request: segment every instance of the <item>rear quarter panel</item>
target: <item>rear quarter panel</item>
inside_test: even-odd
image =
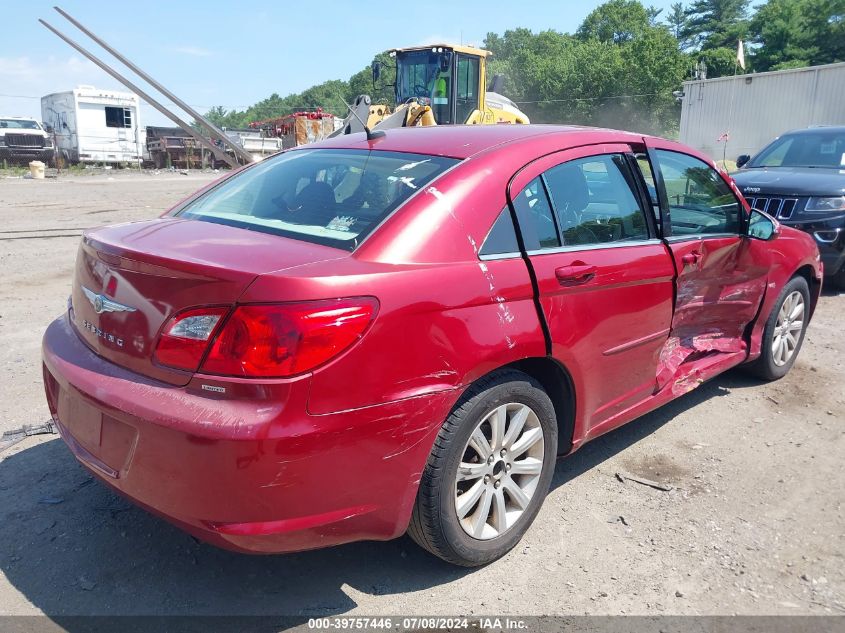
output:
[[[378,264],[351,261],[342,274],[333,275],[329,266],[314,266],[309,271],[299,270],[297,275],[263,275],[246,292],[240,301],[255,302],[325,298],[340,296],[376,296],[379,301],[379,313],[359,343],[330,363],[314,371],[308,407],[310,413],[321,414],[379,404],[461,386],[500,366],[524,357],[545,355],[545,345],[531,294],[530,280],[521,258],[491,262],[468,262],[456,264],[427,266]]]

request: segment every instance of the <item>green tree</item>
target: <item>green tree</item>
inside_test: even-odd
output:
[[[581,40],[594,39],[604,42],[623,43],[631,40],[642,33],[651,26],[650,18],[654,17],[638,0],[610,0],[595,9],[589,14],[576,32],[576,36]]]
[[[695,0],[685,11],[687,21],[682,33],[683,38],[689,38],[693,45],[703,50],[721,48],[735,48],[739,39],[745,39],[748,27],[748,21],[747,17],[750,0]]]
[[[386,51],[375,56],[370,65],[358,72],[349,79],[349,88],[347,94],[350,105],[359,95],[366,94],[372,98],[373,103],[386,103],[394,106],[394,86],[396,78],[396,62]],[[372,63],[379,62],[380,74],[378,81],[374,85]]]
[[[680,108],[672,92],[680,88],[687,72],[689,58],[678,49],[677,41],[666,29],[654,28],[624,46],[622,52],[624,62],[625,92],[632,95],[643,95],[621,102],[625,107],[626,123],[625,128],[666,135],[677,135],[680,118]]]
[[[224,106],[217,105],[213,107],[205,114],[205,118],[207,119],[217,126],[221,126],[226,119],[227,111]]]
[[[798,65],[807,65],[811,54],[805,47],[805,38],[802,32],[801,5],[806,4],[801,0],[771,0],[758,8],[750,23],[749,29],[752,42],[758,46],[754,53],[754,65],[757,70],[764,71],[782,68],[789,64]]]
[[[349,86],[348,82],[340,80],[330,80],[309,88],[296,96],[295,103],[291,104],[292,110],[313,110],[320,107],[339,116],[345,116],[347,111],[345,100],[348,104],[349,94],[348,96]]]
[[[845,0],[768,0],[764,5],[760,6],[750,22],[749,30],[755,47],[754,64],[757,70],[774,70],[835,62],[845,60]]]
[[[700,50],[695,56],[696,59],[705,63],[707,70],[707,77],[711,78],[734,75],[737,70],[737,50],[734,48],[727,48],[721,47]],[[746,59],[746,72],[749,68],[749,63]]]
[[[520,51],[528,50],[535,36],[528,28],[516,28],[518,29],[508,30],[501,36],[489,32],[483,43],[484,48],[492,52],[494,57],[507,58],[512,57]]]
[[[677,41],[665,26],[652,26],[648,9],[639,3],[611,0],[588,16],[575,37],[552,30],[534,33],[525,29],[506,31],[503,35],[489,34],[484,45],[494,53],[489,74],[504,74],[505,92],[537,123],[567,123],[605,126],[672,135],[677,132],[679,113],[672,91],[679,89],[689,63],[688,57],[679,50]]]
[[[228,110],[221,106],[216,106],[206,113],[206,117],[219,126],[231,128],[245,127],[251,122],[281,117],[297,111],[313,110],[319,108],[344,118],[348,111],[346,104],[352,104],[357,96],[368,93],[375,102],[393,103],[393,84],[395,80],[395,61],[385,52],[377,54],[374,60],[381,61],[383,71],[377,90],[373,91],[372,72],[371,65],[353,75],[348,81],[338,80],[331,80],[310,87],[299,93],[295,93],[282,97],[276,93],[254,104],[244,111]]]
[[[655,27],[660,26],[659,17],[662,13],[664,9],[650,5],[646,9],[649,25]]]
[[[690,38],[686,35],[688,26],[688,20],[685,6],[680,1],[671,5],[668,13],[666,16],[666,24],[670,32],[676,39],[681,50],[687,50],[691,48],[693,44]]]
[[[804,34],[804,46],[809,52],[809,63],[814,64],[832,63],[839,61],[845,61],[845,0],[806,0],[802,3],[801,12],[801,28]]]

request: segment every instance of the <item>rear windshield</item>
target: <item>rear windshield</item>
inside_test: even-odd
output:
[[[784,136],[774,141],[750,161],[746,166],[751,168],[768,167],[813,167],[842,169],[845,165],[845,132],[839,130],[833,131],[820,129],[812,132],[804,132]]]
[[[382,151],[314,149],[290,151],[269,159],[232,177],[176,212],[181,217],[225,224],[338,247],[351,251],[385,218],[413,194],[458,161],[450,158]]]

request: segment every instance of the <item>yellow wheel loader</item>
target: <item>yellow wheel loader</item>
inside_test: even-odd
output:
[[[496,77],[489,92],[486,88],[486,61],[493,53],[476,47],[439,44],[430,46],[395,49],[390,52],[396,63],[395,101],[397,105],[393,111],[386,105],[372,104],[369,96],[362,95],[358,97],[343,125],[334,135],[364,131],[364,124],[371,131],[402,127],[453,124],[527,124],[530,120],[512,101],[496,92],[498,82]],[[373,81],[375,85],[381,75],[381,64],[373,62]]]

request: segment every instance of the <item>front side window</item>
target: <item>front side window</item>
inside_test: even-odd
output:
[[[458,161],[451,158],[383,151],[315,149],[290,151],[264,161],[224,181],[218,186],[178,210],[177,216],[230,225],[338,247],[351,251],[384,219],[410,197]]]
[[[740,232],[740,204],[730,187],[716,170],[701,160],[685,154],[664,150],[656,150],[656,155],[666,188],[670,213],[672,236],[689,236],[713,234],[735,234]]]
[[[564,246],[592,245],[648,239],[646,217],[634,192],[634,185],[622,154],[587,157],[571,161],[557,166],[547,171],[544,175],[562,233]]]

